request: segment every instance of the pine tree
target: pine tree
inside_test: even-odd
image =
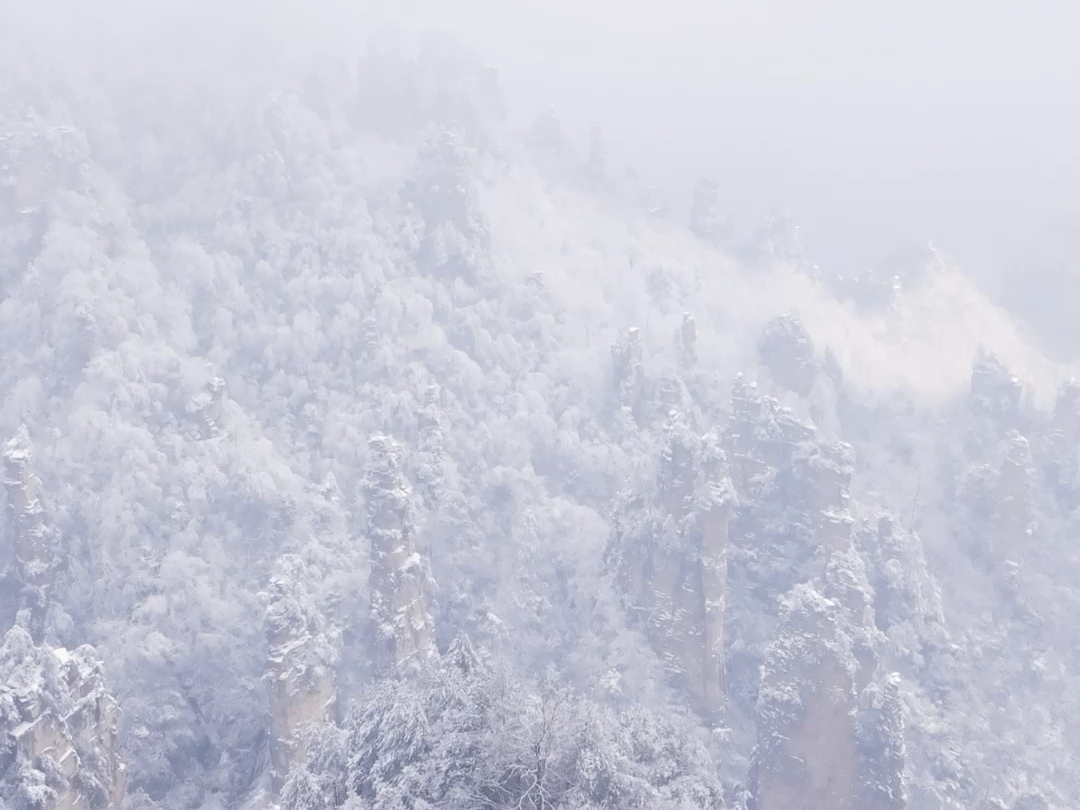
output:
[[[329,810],[333,805],[323,792],[315,777],[307,769],[299,769],[292,772],[281,791],[279,807],[283,810]]]

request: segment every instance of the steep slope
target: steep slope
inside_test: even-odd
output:
[[[308,62],[162,47],[137,74],[106,58],[90,73],[5,74],[0,140],[0,427],[8,437],[3,620],[56,647],[94,644],[121,708],[119,731],[132,807],[216,807],[271,791],[290,807],[413,796],[455,807],[692,805],[826,808],[954,808],[1042,795],[1050,807],[1076,806],[1080,788],[1068,764],[1080,753],[1075,612],[1078,441],[1075,387],[1056,388],[1069,371],[1042,360],[963,276],[936,258],[872,309],[839,299],[766,229],[749,265],[633,202],[636,191],[561,148],[507,130],[490,72],[435,45],[416,58],[367,53],[355,74],[331,60]],[[486,658],[483,681],[522,697],[510,710],[551,749],[558,787],[530,788],[520,743],[473,683],[455,681],[466,634]],[[497,739],[483,796],[464,792],[453,757]],[[578,737],[548,716],[552,701],[588,721]],[[380,759],[382,734],[405,749]]]

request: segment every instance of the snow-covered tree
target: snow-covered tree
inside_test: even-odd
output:
[[[412,491],[400,468],[398,446],[390,437],[378,435],[368,440],[371,459],[364,481],[364,492],[367,505],[367,533],[371,543],[371,620],[374,658],[379,672],[393,672],[415,665],[431,654],[433,643],[433,627],[429,606],[432,584],[428,563],[416,549],[416,522]]]
[[[377,36],[352,71],[336,48],[248,41],[227,26],[124,39],[91,49],[80,26],[29,26],[30,5],[0,32],[0,431],[5,443],[6,517],[0,537],[0,632],[11,631],[9,682],[67,650],[91,643],[121,709],[116,726],[133,808],[261,807],[291,768],[290,802],[358,807],[679,807],[748,806],[751,761],[770,785],[817,785],[810,761],[865,798],[936,810],[1044,800],[1053,809],[1079,806],[1077,665],[1078,426],[1075,369],[1050,360],[941,255],[919,269],[875,265],[876,307],[804,263],[791,226],[771,222],[733,256],[715,187],[700,186],[692,233],[664,213],[654,193],[612,171],[588,183],[561,127],[521,132],[507,125],[495,73],[437,38],[396,50]],[[26,790],[0,794],[8,806],[52,800],[64,762],[47,755],[8,771]],[[838,730],[833,751],[775,726],[791,710],[793,727]],[[298,715],[322,724],[309,736],[282,719],[310,698]],[[339,707],[357,709],[338,727],[328,707],[331,682]],[[86,790],[107,784],[88,752]],[[812,708],[838,710],[830,726],[807,715]]]

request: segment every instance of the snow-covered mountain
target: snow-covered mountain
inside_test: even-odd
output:
[[[1080,389],[956,268],[931,249],[866,279],[835,279],[803,257],[793,225],[768,222],[746,243],[734,243],[714,184],[702,183],[685,224],[604,163],[601,143],[572,144],[549,113],[524,133],[508,126],[493,72],[434,42],[416,56],[371,50],[358,62],[143,45],[136,71],[123,51],[51,63],[45,50],[0,72],[0,410],[7,509],[0,549],[0,806],[169,808],[712,808],[1065,810],[1080,805],[1080,634]]]

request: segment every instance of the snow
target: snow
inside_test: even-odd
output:
[[[306,697],[304,674],[333,675],[345,718],[354,703],[385,753],[356,732],[348,750],[318,760],[321,778],[374,778],[353,759],[364,751],[380,766],[379,801],[442,806],[435,792],[460,750],[475,751],[466,771],[487,779],[526,765],[519,748],[549,696],[572,685],[573,720],[554,724],[569,803],[587,806],[613,773],[629,795],[602,795],[608,806],[719,807],[718,772],[732,797],[750,789],[754,746],[811,702],[821,666],[851,677],[851,713],[865,739],[901,739],[910,807],[974,806],[986,794],[1012,803],[1028,785],[1078,807],[1076,723],[1076,472],[1061,452],[1067,426],[1041,405],[1072,370],[1050,361],[957,269],[891,281],[883,308],[843,295],[800,255],[796,225],[765,222],[743,260],[731,256],[714,195],[704,193],[695,228],[647,216],[642,190],[620,176],[584,178],[570,138],[540,155],[500,121],[488,72],[449,53],[366,58],[364,70],[339,74],[321,60],[221,65],[197,48],[158,53],[138,73],[87,70],[71,82],[32,77],[34,110],[16,93],[4,94],[2,164],[14,166],[31,143],[57,168],[43,232],[33,220],[0,221],[0,343],[7,487],[26,507],[2,528],[8,548],[47,541],[57,560],[20,556],[0,616],[27,625],[7,637],[0,666],[0,720],[20,730],[19,698],[54,698],[50,679],[79,655],[43,644],[93,642],[123,705],[118,727],[135,804],[144,788],[163,809],[272,803],[264,758],[268,687],[287,683],[290,699]],[[1028,542],[1002,548],[996,484],[1008,454],[1024,458]],[[499,675],[472,685],[439,678],[433,652],[464,631]],[[696,746],[716,721],[692,699],[699,657],[719,651],[705,682],[725,680],[719,708],[731,734],[719,747]],[[203,442],[194,416],[226,400],[229,432]],[[702,526],[721,504],[731,511],[727,532],[702,554]],[[895,671],[906,714],[901,735],[884,694]],[[983,468],[989,515],[959,481]],[[1001,360],[984,359],[970,398],[978,342]],[[895,513],[888,533],[867,516]],[[402,743],[417,728],[424,755]],[[688,496],[668,510],[660,491]],[[693,323],[692,358],[680,330]]]

